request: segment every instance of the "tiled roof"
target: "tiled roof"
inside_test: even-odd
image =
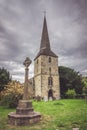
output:
[[[55,53],[51,51],[49,37],[47,27],[46,17],[44,15],[44,20],[42,34],[41,41],[40,50],[38,54],[37,55],[34,60],[40,56],[41,55],[45,55],[49,56],[58,57]]]

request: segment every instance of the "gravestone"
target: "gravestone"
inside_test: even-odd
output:
[[[73,130],[79,130],[79,128],[73,128]]]
[[[48,97],[46,95],[44,98],[45,103],[46,102],[48,101]]]
[[[19,100],[18,107],[17,105],[16,112],[12,112],[8,114],[8,123],[12,125],[19,125],[19,126],[23,125],[27,125],[35,123],[40,121],[41,116],[40,113],[36,112],[34,112],[34,110],[32,106],[32,102],[28,99],[28,71],[29,69],[28,68],[31,63],[31,60],[27,57],[24,62],[23,65],[24,63],[25,69],[25,78],[24,89],[23,100]]]

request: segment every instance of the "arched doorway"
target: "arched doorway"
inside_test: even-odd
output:
[[[48,99],[51,99],[49,98],[53,99],[53,90],[51,88],[48,92]]]

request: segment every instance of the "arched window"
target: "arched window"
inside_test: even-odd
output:
[[[51,61],[51,57],[49,57],[49,64]]]
[[[51,66],[49,69],[49,73],[51,73]]]
[[[52,77],[48,77],[48,85],[51,85],[52,87],[53,83],[53,78]]]

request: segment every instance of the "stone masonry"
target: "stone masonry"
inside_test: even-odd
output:
[[[41,96],[43,98],[48,100],[50,98],[60,99],[60,88],[59,79],[58,64],[58,56],[53,52],[51,50],[49,38],[47,27],[46,19],[45,15],[44,17],[43,29],[42,34],[41,41],[40,50],[36,57],[35,56],[34,63],[34,74],[35,90],[35,96]]]

